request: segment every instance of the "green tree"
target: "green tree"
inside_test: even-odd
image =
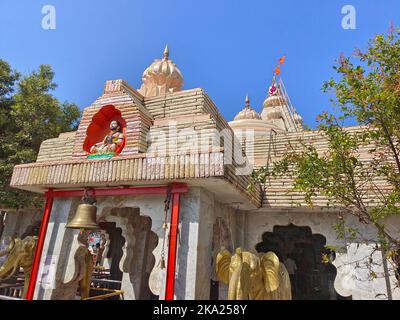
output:
[[[60,133],[76,129],[81,113],[77,105],[66,102],[62,103],[50,93],[58,86],[54,82],[54,73],[49,65],[41,65],[38,70],[24,77],[17,72],[12,70],[7,62],[0,60],[0,181],[0,206],[8,208],[34,207],[42,205],[42,199],[34,194],[10,188],[9,184],[14,166],[18,164],[35,162],[42,141],[51,138],[57,137]]]
[[[323,90],[334,95],[331,100],[336,109],[333,113],[325,112],[317,118],[319,131],[326,139],[328,143],[327,151],[320,152],[315,145],[303,143],[300,152],[291,147],[282,159],[274,163],[271,170],[261,168],[253,173],[253,181],[264,182],[270,176],[292,175],[294,181],[294,189],[303,191],[308,205],[313,206],[313,197],[319,194],[327,197],[329,205],[340,208],[339,222],[335,227],[339,237],[343,237],[345,233],[354,240],[369,242],[357,228],[346,226],[342,214],[344,212],[357,217],[361,224],[373,225],[377,230],[379,246],[394,264],[394,270],[398,270],[399,248],[398,234],[392,234],[385,223],[388,217],[400,214],[400,31],[392,31],[386,35],[378,35],[370,41],[365,51],[356,50],[351,57],[341,56],[334,67],[338,75],[336,80],[332,78],[324,84]],[[357,122],[361,127],[357,130],[350,130],[343,125],[350,120]],[[367,155],[360,156],[360,150],[367,150]]]
[[[11,108],[14,102],[13,93],[15,89],[15,84],[17,80],[18,80],[20,76],[18,72],[12,70],[8,63],[0,59],[0,132],[4,132],[6,128],[13,125],[12,123],[9,123]]]

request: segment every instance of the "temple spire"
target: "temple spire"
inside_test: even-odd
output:
[[[245,103],[245,107],[248,108],[250,107],[250,101],[249,96],[250,95],[246,94]]]
[[[169,57],[169,49],[167,44],[166,46],[163,53],[164,57],[165,60],[166,58],[166,61]]]

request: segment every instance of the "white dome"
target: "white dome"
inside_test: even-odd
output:
[[[235,116],[234,121],[239,120],[250,119],[261,120],[261,118],[260,114],[250,107],[250,101],[248,95],[246,97],[246,104],[244,108]]]

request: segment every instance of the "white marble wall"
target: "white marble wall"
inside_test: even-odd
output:
[[[50,285],[44,285],[39,283],[36,287],[35,295],[35,299],[74,299],[77,283],[72,286],[66,285],[73,279],[76,274],[74,259],[75,252],[78,247],[77,237],[79,230],[65,228],[66,225],[73,216],[79,203],[79,199],[75,198],[73,199],[55,199],[46,236],[42,257],[42,267],[46,258],[55,257],[56,261],[54,267],[53,278]],[[149,216],[152,220],[152,229],[159,237],[163,237],[162,227],[163,207],[164,198],[158,196],[146,197],[138,196],[136,197],[106,197],[98,199],[98,219],[104,219],[113,207],[127,207],[140,208],[141,214]],[[154,283],[150,286],[155,294],[160,294],[163,298],[163,290],[161,290],[164,283],[163,272],[158,266],[161,249],[161,241],[159,241],[157,246],[153,253],[156,259],[156,264],[151,281]],[[122,288],[125,292],[125,299],[135,299],[134,287],[127,272],[124,272],[123,283]],[[132,245],[129,241],[125,241],[124,255],[120,263],[121,271],[130,267],[125,267],[126,250],[127,246]],[[119,227],[126,231],[125,219],[120,217],[114,217]],[[39,277],[43,272],[43,268],[39,272]]]
[[[9,237],[16,237],[20,238],[26,231],[28,227],[33,226],[40,226],[40,224],[42,213],[40,209],[38,210],[30,210],[12,211],[7,213],[4,223],[6,223],[0,240],[5,239]]]
[[[213,260],[220,244],[234,248],[241,247],[252,250],[261,240],[264,232],[272,231],[274,226],[285,226],[291,223],[297,226],[309,226],[314,234],[322,234],[327,240],[327,244],[347,247],[347,251],[338,252],[334,264],[339,272],[334,283],[336,291],[343,296],[351,296],[355,299],[387,299],[387,287],[382,266],[376,266],[374,270],[378,275],[377,279],[369,280],[367,271],[362,268],[354,268],[354,262],[368,256],[372,247],[355,243],[346,243],[338,240],[332,225],[337,221],[336,215],[330,212],[290,211],[275,211],[263,209],[251,212],[242,212],[217,201],[211,193],[204,189],[192,187],[187,194],[181,196],[178,251],[176,270],[175,299],[209,299],[210,289],[210,279],[215,277]],[[148,216],[151,220],[151,231],[157,235],[158,242],[153,252],[155,264],[150,276],[149,283],[150,290],[164,300],[166,269],[160,269],[161,252],[164,236],[163,224],[165,196],[151,196],[117,197],[98,197],[98,220],[114,221],[122,228],[125,239],[124,254],[120,263],[120,268],[124,272],[122,288],[125,292],[125,299],[137,299],[137,289],[134,284],[135,278],[128,266],[133,258],[129,253],[136,240],[130,233],[128,218],[118,216],[110,217],[111,208],[137,208],[142,216]],[[65,286],[75,275],[74,255],[78,245],[77,236],[79,231],[64,227],[72,217],[79,203],[79,198],[69,199],[55,199],[45,242],[42,261],[47,257],[53,257],[53,268],[54,280],[47,285],[37,284],[35,299],[73,299],[77,286]],[[213,229],[216,219],[224,219],[225,225],[224,241],[220,243],[213,243]],[[29,218],[18,221],[17,216],[9,215],[9,222],[4,235],[23,228],[16,225],[25,225]],[[400,220],[396,217],[387,221],[393,232],[399,232]],[[362,230],[364,235],[372,239],[377,239],[373,228],[363,226]],[[390,277],[393,299],[400,299],[400,291],[395,288],[395,278]],[[220,298],[226,298],[226,287],[220,284]],[[165,258],[167,259],[169,241],[165,240]],[[359,226],[358,222],[347,217],[348,223]],[[376,260],[382,259],[377,252],[375,256]]]
[[[354,243],[345,243],[338,239],[332,225],[337,222],[335,214],[328,212],[259,210],[251,212],[241,212],[218,202],[211,193],[204,189],[192,187],[187,194],[181,196],[178,251],[176,270],[175,299],[209,299],[210,287],[210,279],[215,277],[213,260],[220,244],[233,248],[241,247],[252,250],[262,239],[262,233],[273,231],[273,226],[285,226],[291,223],[297,226],[309,226],[314,234],[322,234],[327,240],[327,244],[346,247],[345,252],[338,252],[334,264],[338,272],[335,282],[335,290],[343,296],[351,295],[353,299],[387,299],[387,285],[382,266],[379,262],[382,258],[378,250],[373,259],[379,263],[373,268],[378,276],[376,280],[369,277],[369,271],[362,264],[376,244],[367,245]],[[54,279],[47,279],[47,284],[38,283],[35,294],[35,299],[73,299],[77,285],[69,286],[64,285],[72,280],[75,274],[74,254],[78,246],[77,236],[79,231],[64,227],[72,217],[79,203],[77,197],[67,199],[55,199],[43,251],[41,271],[39,269],[39,281],[43,271],[47,271]],[[150,276],[149,283],[150,291],[164,299],[166,269],[160,269],[160,261],[164,232],[162,228],[164,213],[164,196],[136,196],[134,197],[103,197],[98,199],[98,220],[115,221],[122,228],[125,239],[124,254],[120,263],[120,268],[124,272],[122,288],[125,292],[125,299],[137,299],[137,283],[135,288],[135,278],[129,267],[133,258],[129,253],[136,240],[131,236],[127,217],[110,216],[111,208],[137,208],[142,216],[148,216],[151,220],[151,231],[157,235],[158,242],[153,252],[155,264]],[[4,231],[3,238],[16,233],[20,236],[36,216],[12,213],[7,216],[7,226]],[[220,243],[213,243],[213,229],[216,219],[224,219],[225,227],[224,240]],[[400,218],[392,217],[386,222],[393,235],[400,229]],[[371,239],[376,239],[376,231],[368,226],[361,226],[364,236]],[[400,299],[400,291],[396,288],[395,279],[392,275],[389,280],[394,299]],[[51,270],[44,270],[43,265],[45,259],[53,257]],[[350,217],[346,217],[347,224],[360,227],[359,223]],[[226,298],[226,287],[220,283],[220,298]],[[167,259],[168,241],[165,241],[165,258]],[[354,267],[358,261],[359,267]]]
[[[330,212],[322,213],[323,212],[281,211],[259,211],[245,213],[246,217],[246,233],[244,247],[248,249],[253,249],[257,243],[262,241],[262,234],[265,232],[272,232],[274,226],[285,226],[291,223],[297,226],[307,226],[311,228],[313,234],[322,234],[327,240],[327,244],[348,248],[345,252],[337,252],[336,258],[333,263],[337,269],[338,273],[334,283],[336,291],[343,296],[352,296],[354,300],[371,299],[387,299],[387,288],[382,263],[381,264],[382,257],[379,251],[374,254],[374,259],[379,265],[374,266],[374,270],[378,275],[378,279],[370,279],[368,270],[362,266],[368,258],[370,251],[376,244],[364,245],[356,243],[345,243],[337,238],[337,234],[332,227],[337,221],[336,215]],[[357,226],[362,232],[365,237],[371,239],[376,239],[376,233],[373,227],[365,226],[361,226],[356,220],[351,217],[346,217],[346,224],[350,226]],[[393,299],[400,299],[400,294],[399,289],[395,289],[395,278],[390,276]],[[398,222],[390,221],[394,231],[399,224],[399,219]],[[358,267],[355,266],[358,261]]]
[[[212,225],[213,221],[214,203],[214,198],[212,194],[200,188],[190,188],[189,192],[182,196],[180,216],[177,270],[177,274],[175,286],[175,298],[179,300],[208,299],[210,290],[211,258]]]
[[[239,212],[225,204],[220,203],[214,198],[213,194],[202,188],[190,188],[189,194],[182,196],[182,201],[180,225],[180,240],[178,248],[178,256],[176,286],[176,299],[201,299],[205,300],[210,298],[210,289],[211,279],[215,277],[214,270],[215,266],[213,262],[216,254],[219,250],[218,243],[213,245],[213,228],[217,218],[221,218],[225,220],[227,229],[222,236],[224,239],[219,242],[227,247],[233,247],[243,240],[243,231],[241,226],[237,222],[238,217],[243,217]]]
[[[233,253],[235,248],[244,246],[246,225],[245,217],[244,213],[229,206],[217,202],[215,203],[214,218],[214,224],[219,219],[223,219],[223,230],[216,230],[217,232],[214,239],[212,257],[212,270],[211,274],[214,281],[218,280],[215,273],[215,263],[216,257],[222,246]],[[218,287],[218,299],[222,300],[226,300],[228,295],[228,285],[219,282]]]
[[[208,299],[210,290],[211,267],[211,254],[212,228],[214,216],[214,207],[216,203],[212,194],[200,188],[190,188],[189,192],[181,197],[178,251],[176,270],[175,299]],[[137,299],[137,284],[135,287],[135,278],[129,266],[135,257],[130,256],[131,249],[136,240],[132,233],[128,216],[111,216],[111,208],[137,208],[142,216],[147,216],[151,218],[151,230],[158,236],[158,243],[153,252],[155,260],[155,265],[150,275],[149,286],[153,294],[159,295],[159,299],[164,299],[166,270],[160,268],[160,262],[164,231],[162,227],[164,220],[164,204],[165,196],[153,196],[117,197],[98,197],[97,202],[97,220],[102,221],[114,221],[122,230],[122,234],[126,240],[123,250],[124,254],[120,262],[120,268],[123,272],[122,287],[125,299]],[[76,287],[64,285],[73,279],[76,274],[74,259],[75,252],[78,247],[77,235],[79,231],[65,228],[66,223],[73,217],[80,199],[55,199],[45,242],[43,254],[43,262],[46,257],[57,256],[53,286],[37,286],[35,297],[39,299],[72,299],[75,291]],[[165,258],[168,258],[168,241],[165,241]],[[217,203],[218,211],[223,211],[223,206]],[[168,226],[170,221],[170,216],[168,216]]]
[[[74,198],[59,198],[54,200],[53,206],[47,231],[43,249],[41,263],[38,275],[38,280],[35,291],[35,299],[39,300],[58,299],[73,299],[75,295],[76,287],[67,289],[62,285],[70,279],[74,273],[74,261],[73,256],[78,245],[77,236],[80,230],[66,229],[65,227],[69,220],[69,217],[75,213],[79,200]],[[45,266],[45,260],[52,262],[50,265]]]

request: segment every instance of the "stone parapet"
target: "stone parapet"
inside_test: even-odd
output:
[[[24,164],[15,166],[10,185],[15,188],[36,192],[43,192],[49,188],[72,188],[93,186],[97,187],[146,184],[172,181],[199,180],[206,178],[219,178],[232,186],[257,208],[261,205],[261,194],[257,191],[252,192],[246,190],[249,177],[234,174],[235,166],[231,164],[224,164],[224,154],[222,150],[214,152],[190,154],[179,154],[163,156],[147,156],[143,153],[130,156],[121,156],[108,159],[78,159],[41,163]]]

